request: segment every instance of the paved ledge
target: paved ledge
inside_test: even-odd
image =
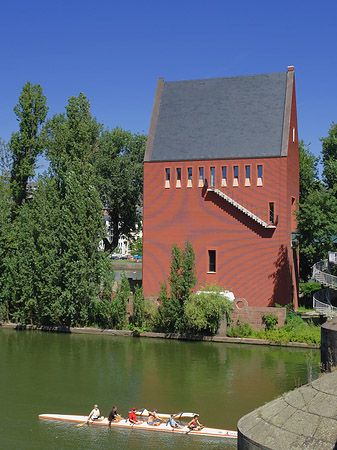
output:
[[[248,414],[238,421],[238,450],[244,450],[273,449],[278,450],[283,449],[300,450],[331,450],[336,448],[337,436],[337,370],[329,374],[323,375],[311,383],[284,394],[279,398]]]
[[[266,345],[284,347],[295,347],[319,349],[320,345],[294,342],[286,343],[282,343],[282,344],[260,339],[224,337],[218,336],[209,336],[185,334],[171,333],[145,332],[141,332],[126,330],[120,330],[106,329],[83,327],[84,328],[68,327],[64,326],[56,327],[47,326],[25,325],[10,323],[0,323],[0,328],[10,328],[18,330],[32,330],[49,332],[70,333],[115,335],[137,337],[155,338],[185,340],[200,341],[227,343],[245,344],[258,345]]]

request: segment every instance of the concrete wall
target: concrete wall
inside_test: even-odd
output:
[[[336,317],[333,321],[329,321],[324,323],[321,327],[321,358],[322,370],[326,371],[330,371],[332,368],[337,366],[337,321]]]

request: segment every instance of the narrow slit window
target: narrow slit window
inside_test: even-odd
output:
[[[239,178],[239,168],[238,166],[234,166],[233,169],[233,186],[238,186]]]
[[[257,168],[257,186],[262,186],[263,182],[263,167],[262,165],[258,165]]]
[[[222,166],[222,177],[221,186],[227,186],[227,166]]]
[[[215,186],[215,167],[211,167],[210,170],[210,186],[213,187]]]
[[[176,187],[179,187],[180,189],[181,185],[181,168],[177,168],[176,170],[177,176]]]
[[[275,222],[275,207],[274,202],[269,202],[269,223],[274,224]]]
[[[165,171],[165,188],[169,188],[170,186],[170,168],[166,168]]]
[[[208,250],[209,262],[209,272],[216,272],[216,250]]]
[[[199,187],[203,187],[204,185],[204,167],[199,167],[199,181],[198,185]]]
[[[251,167],[250,165],[246,165],[245,168],[245,186],[250,186],[251,171]]]
[[[192,167],[188,167],[187,172],[188,176],[187,187],[192,187]]]

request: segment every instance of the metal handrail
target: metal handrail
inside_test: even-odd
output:
[[[313,309],[323,315],[330,317],[337,315],[337,308],[331,305],[328,292],[328,289],[324,289],[317,292],[313,295]]]
[[[332,275],[324,271],[328,270],[328,260],[322,260],[313,265],[313,273],[312,278],[316,281],[328,287],[330,287],[334,289],[337,289],[337,276]]]

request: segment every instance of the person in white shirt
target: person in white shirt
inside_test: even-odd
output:
[[[100,417],[100,411],[98,407],[98,405],[94,405],[94,407],[92,411],[90,413],[88,417],[87,422],[88,423],[90,419],[93,420],[98,420]]]

